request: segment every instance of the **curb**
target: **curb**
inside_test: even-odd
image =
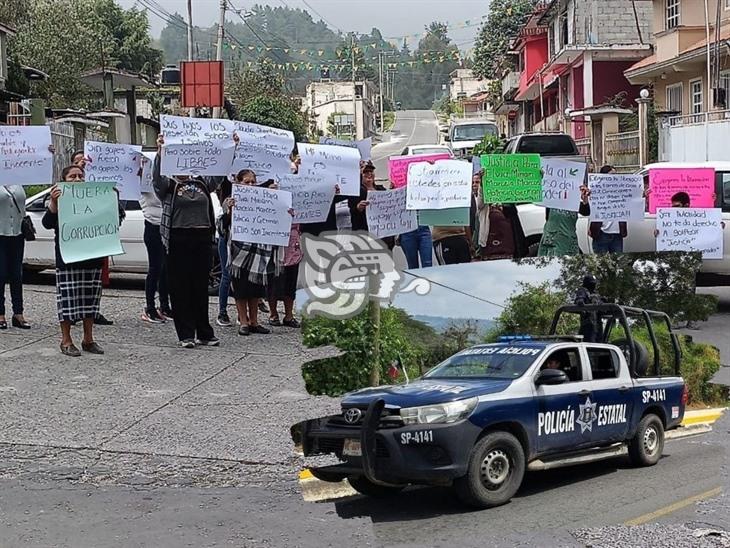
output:
[[[686,411],[682,422],[682,426],[686,426],[698,424],[712,424],[721,417],[726,408],[715,408],[711,409],[691,411]]]

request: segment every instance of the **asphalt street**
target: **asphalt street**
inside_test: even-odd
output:
[[[718,383],[730,386],[730,338],[728,338],[728,327],[730,323],[730,287],[715,287],[711,288],[698,288],[698,293],[713,295],[719,298],[718,313],[714,314],[708,321],[698,323],[697,328],[681,331],[697,341],[711,344],[719,349],[722,367],[713,380]]]
[[[438,121],[433,111],[419,110],[412,111],[396,111],[396,118],[392,130],[383,136],[383,142],[374,146],[372,152],[373,162],[376,167],[376,178],[384,181],[388,179],[388,157],[396,155],[400,155],[406,146],[424,144],[439,144]]]

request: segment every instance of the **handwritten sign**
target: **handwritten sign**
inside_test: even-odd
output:
[[[721,209],[709,208],[660,208],[657,210],[656,227],[658,232],[657,239],[657,251],[683,251],[696,252],[701,251],[704,259],[723,259],[723,234]]]
[[[708,168],[688,169],[662,168],[660,169],[651,169],[649,173],[650,186],[649,203],[649,213],[656,213],[657,208],[671,207],[671,197],[680,192],[686,192],[690,198],[690,206],[694,208],[714,208],[715,182],[715,170]]]
[[[470,226],[470,208],[451,208],[453,209],[433,210],[424,210],[418,211],[418,221],[419,225],[430,226]]]
[[[355,141],[342,140],[331,137],[324,137],[320,137],[319,143],[325,145],[342,146],[352,148],[356,148],[359,150],[361,159],[365,161],[371,160],[372,154],[371,155],[372,147],[372,138]]]
[[[89,182],[99,181],[104,182],[115,182],[121,200],[138,200],[140,196],[140,181],[139,172],[141,165],[142,146],[88,141],[84,145],[84,155],[86,159],[85,174],[85,180]]]
[[[235,129],[240,141],[235,153],[231,174],[237,174],[240,170],[249,169],[255,172],[258,180],[263,182],[269,179],[274,179],[280,175],[287,175],[292,172],[291,161],[290,157],[295,145],[295,139],[293,133],[289,131],[251,123],[235,121]]]
[[[590,220],[595,221],[640,221],[644,220],[645,201],[643,197],[644,188],[642,175],[604,174],[590,174],[589,179],[589,186],[591,193],[591,211]]]
[[[402,188],[386,191],[369,191],[367,197],[369,204],[366,210],[368,229],[377,238],[393,236],[412,231],[418,228],[417,212],[406,210],[407,188]]]
[[[357,149],[327,145],[305,144],[297,144],[301,159],[299,173],[303,175],[322,177],[329,183],[339,185],[342,196],[360,196],[360,154]]]
[[[498,154],[500,155],[482,155],[483,181],[483,198],[485,203],[536,203],[541,201],[543,197],[541,166],[541,157],[536,154]]]
[[[448,153],[438,153],[440,154],[398,156],[389,158],[389,177],[393,188],[397,188],[406,186],[409,166],[414,163],[423,162],[428,162],[432,163],[438,160],[447,160],[451,158]]]
[[[59,201],[59,225],[58,234],[61,255],[65,263],[75,263],[86,260],[123,254],[119,233],[118,195],[115,191],[115,184],[111,182],[87,182],[83,183],[59,183],[61,194]]]
[[[142,173],[140,183],[140,192],[147,193],[153,192],[153,168],[157,153],[155,152],[142,152]]]
[[[160,119],[161,131],[164,136],[165,143],[162,149],[161,168],[161,175],[171,176],[175,175],[230,176],[235,150],[235,144],[233,140],[234,122],[230,120],[201,118],[191,118],[161,115]]]
[[[292,207],[295,212],[294,223],[304,224],[326,222],[335,194],[335,186],[327,182],[321,177],[302,175],[290,174],[278,177],[277,182],[280,190],[292,193]]]
[[[581,194],[580,189],[585,182],[586,164],[578,162],[546,157],[540,159],[543,172],[542,189],[542,201],[540,205],[551,208],[577,212],[579,210]]]
[[[471,207],[471,187],[472,169],[469,163],[456,160],[441,160],[431,164],[422,162],[409,165],[407,189],[407,210],[446,209],[460,207]]]
[[[51,143],[51,134],[48,126],[0,126],[0,186],[13,185],[50,184],[53,179],[53,155],[49,150]]]
[[[232,213],[232,239],[236,241],[281,246],[288,246],[292,222],[292,218],[288,210],[292,208],[292,194],[289,192],[239,184],[233,184],[232,193],[235,203]]]

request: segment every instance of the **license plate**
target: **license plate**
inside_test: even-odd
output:
[[[345,439],[344,444],[343,451],[343,455],[346,456],[361,457],[362,455],[361,444],[360,440],[352,439]]]

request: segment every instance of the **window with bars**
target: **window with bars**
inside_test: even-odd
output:
[[[681,0],[665,0],[666,2],[665,6],[666,26],[666,30],[670,30],[675,28],[680,25],[680,4]]]
[[[701,114],[703,111],[704,102],[703,99],[703,89],[702,80],[698,79],[690,82],[691,110],[691,114]]]
[[[666,87],[666,107],[667,111],[682,113],[682,98],[683,88],[682,83],[678,83]]]

